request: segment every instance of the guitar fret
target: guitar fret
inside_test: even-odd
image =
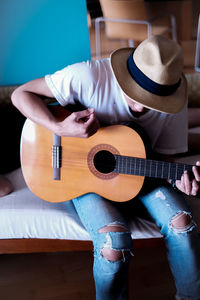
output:
[[[121,156],[121,168],[123,172],[124,170],[123,157],[122,158]]]
[[[150,169],[149,167],[150,171],[149,177],[151,177],[152,164],[152,161],[150,161]]]
[[[170,164],[168,164],[168,178],[170,178]]]
[[[128,172],[127,171],[127,156],[124,160],[124,165],[123,168],[124,166],[124,171]]]
[[[148,177],[150,176],[150,170],[149,166],[150,162],[151,161],[147,160],[145,166],[145,170],[144,170],[142,175]]]
[[[157,172],[157,163],[155,161],[151,160],[151,176],[156,177],[157,177],[156,170]]]
[[[176,164],[175,174],[175,178],[177,178],[177,173],[178,165]]]
[[[139,159],[139,174],[141,174],[141,159]]]
[[[124,164],[124,172],[128,173],[126,172],[128,172],[128,159],[129,158],[125,157]]]
[[[134,174],[136,174],[136,163],[137,159],[135,157],[134,159]]]
[[[122,173],[123,171],[123,166],[122,161],[122,157],[120,157],[119,166]]]
[[[163,163],[161,164],[162,166],[162,168],[161,171],[162,169],[161,174],[161,178],[163,178]]]
[[[177,177],[177,164],[175,163],[170,163],[171,168],[170,169],[170,178],[172,179],[176,179]]]
[[[129,174],[133,174],[134,173],[133,166],[134,164],[129,162]]]
[[[146,174],[146,168],[147,160],[145,160],[144,167],[144,174]]]
[[[164,162],[163,163],[163,169],[164,167],[163,174],[163,178],[168,178],[168,163]]]
[[[119,164],[119,168],[121,171],[121,157],[120,155]]]
[[[155,172],[156,176],[155,176],[157,179],[158,175],[158,163],[156,161],[156,174]]]
[[[140,172],[141,166],[141,160],[142,159],[138,158],[138,173],[136,174],[140,175],[142,173]]]
[[[144,168],[143,171],[142,175],[148,177],[149,177],[149,171],[150,173],[149,164],[149,160],[146,160],[145,166],[145,170]]]
[[[158,178],[161,178],[162,176],[162,169],[159,167],[160,165],[158,161],[158,169],[157,170]]]

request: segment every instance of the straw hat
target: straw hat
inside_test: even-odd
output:
[[[143,41],[136,49],[130,48],[122,48],[113,52],[110,59],[111,67],[119,85],[125,94],[132,100],[139,103],[148,108],[167,113],[177,113],[183,109],[187,101],[187,85],[185,77],[182,72],[183,68],[183,53],[181,47],[173,41],[163,36],[153,36]]]

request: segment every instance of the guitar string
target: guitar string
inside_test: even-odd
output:
[[[186,169],[184,168],[189,168],[189,169],[193,167],[192,165],[188,165],[183,163],[169,162],[161,161],[157,160],[153,160],[144,158],[136,157],[131,157],[123,156],[118,155],[117,158],[116,162],[121,159],[125,161],[121,163],[123,163],[127,164],[127,160],[131,160],[128,162],[137,166],[138,162],[141,163],[141,162],[145,164],[145,168],[146,166],[147,168],[149,163],[150,167],[149,169],[153,169],[151,168],[158,166],[163,166],[167,168],[169,167],[174,168],[181,168]],[[63,162],[67,162],[71,161],[70,159],[63,157],[63,154],[61,160]],[[114,161],[110,159],[106,159],[106,162],[112,162]],[[87,161],[87,158],[85,157],[81,157],[86,161]],[[72,151],[72,155],[74,158],[74,154]],[[104,165],[104,161],[103,163],[101,162],[102,165]],[[136,160],[136,162],[133,162],[133,160]]]
[[[141,169],[140,166],[138,167],[137,163],[132,162],[134,161],[129,162],[129,167],[128,165],[130,171],[125,171],[128,169],[124,167],[120,168],[119,173],[127,173],[135,175],[147,176],[151,177],[168,178],[174,177],[174,176],[169,176],[170,172],[172,173],[175,169],[177,172],[177,177],[176,175],[175,178],[180,178],[184,171],[188,166],[190,170],[192,167],[191,165],[187,165],[179,163],[171,163],[153,160],[148,160],[144,158],[130,157],[128,157],[128,159],[133,160],[135,159],[139,161],[139,163],[147,161],[150,165],[149,169],[147,165],[146,162],[144,167],[143,165],[142,168],[143,170],[145,166],[145,170],[142,174],[140,170],[138,175],[138,168]],[[151,176],[152,168],[152,164],[156,169],[156,170],[160,167],[162,167],[162,170],[165,164],[167,164],[167,168],[166,172],[168,173],[168,176],[161,174],[163,175],[155,176]],[[80,167],[88,167],[87,164],[83,163],[79,161],[78,162],[72,161],[69,159],[65,159],[61,158],[62,166],[66,165],[64,164],[66,163],[69,167],[69,164],[73,166]],[[119,156],[123,161],[125,158],[125,162],[127,165],[127,157],[125,156]],[[106,167],[108,165],[102,162],[97,165],[105,166]],[[114,171],[116,164],[110,166]],[[136,170],[133,173],[132,169]],[[171,169],[169,172],[169,168]],[[107,162],[109,161],[108,159]]]
[[[194,166],[185,164],[184,163],[168,162],[156,160],[153,160],[144,158],[136,157],[131,157],[123,156],[118,155],[116,161],[120,159],[124,160],[125,161],[123,163],[127,164],[127,160],[130,160],[129,163],[138,165],[137,164],[139,161],[139,165],[142,162],[148,164],[150,164],[150,169],[152,165],[153,167],[156,165],[167,167],[169,166],[174,168],[178,167],[183,168],[191,168]],[[63,154],[61,159],[62,162],[67,161],[65,162],[71,161],[70,159],[66,158],[63,157]],[[106,159],[107,162],[111,162],[114,160],[108,159]],[[84,157],[81,158],[86,160],[88,160]],[[72,155],[74,158],[74,154],[72,151]],[[136,159],[136,163],[132,161]],[[145,167],[147,166],[148,168],[148,165],[145,165]],[[50,154],[51,156],[52,158],[52,154]],[[67,153],[69,153],[68,151]]]
[[[188,166],[189,168],[193,166],[192,165],[188,165],[183,163],[169,162],[162,161],[156,160],[147,159],[142,157],[126,156],[121,155],[117,155],[117,160],[120,159],[126,160],[124,161],[125,165],[127,162],[127,160],[130,160],[130,163],[133,163],[133,159],[134,161],[136,158],[137,163],[136,161],[136,165],[139,160],[139,164],[141,162],[145,162],[145,160],[147,164],[154,164],[161,165],[161,166],[166,164],[166,168],[168,166],[174,167],[178,166],[179,167],[186,167]],[[61,160],[64,161],[69,161],[69,159],[65,158],[63,158],[63,154]],[[114,161],[111,159],[106,159],[107,163],[109,161]],[[71,152],[73,157],[74,157],[74,153],[72,152]],[[51,154],[50,154],[51,156],[53,155]],[[69,153],[68,151],[67,153]],[[116,155],[115,156],[116,158]]]

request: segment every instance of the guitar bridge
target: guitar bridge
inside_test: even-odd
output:
[[[59,146],[53,145],[52,150],[52,167],[55,168],[61,168],[61,154],[62,154],[61,150],[61,146]]]
[[[61,137],[55,134],[53,136],[52,156],[52,160],[53,176],[53,180],[60,180],[60,171],[62,159],[62,152],[61,141]]]

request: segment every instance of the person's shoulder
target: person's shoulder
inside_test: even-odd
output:
[[[89,79],[97,80],[101,77],[103,73],[109,73],[110,71],[110,66],[109,59],[103,59],[101,60],[92,60],[84,61],[73,64],[68,67],[68,72],[70,72],[76,76],[78,79],[83,78],[84,80]]]
[[[102,69],[109,68],[110,68],[110,66],[109,59],[103,59],[99,60],[89,60],[76,63],[73,64],[68,67],[72,70],[76,70],[80,72],[96,72]]]
[[[61,69],[58,70],[51,74],[47,74],[45,77],[47,81],[50,77],[53,78],[59,78],[63,79],[67,78],[71,80],[76,80],[80,81],[85,80],[83,81],[90,80],[97,81],[103,78],[107,78],[107,74],[110,77],[112,72],[111,70],[109,57],[105,59],[97,60],[90,60],[79,62],[74,63],[66,66]]]

